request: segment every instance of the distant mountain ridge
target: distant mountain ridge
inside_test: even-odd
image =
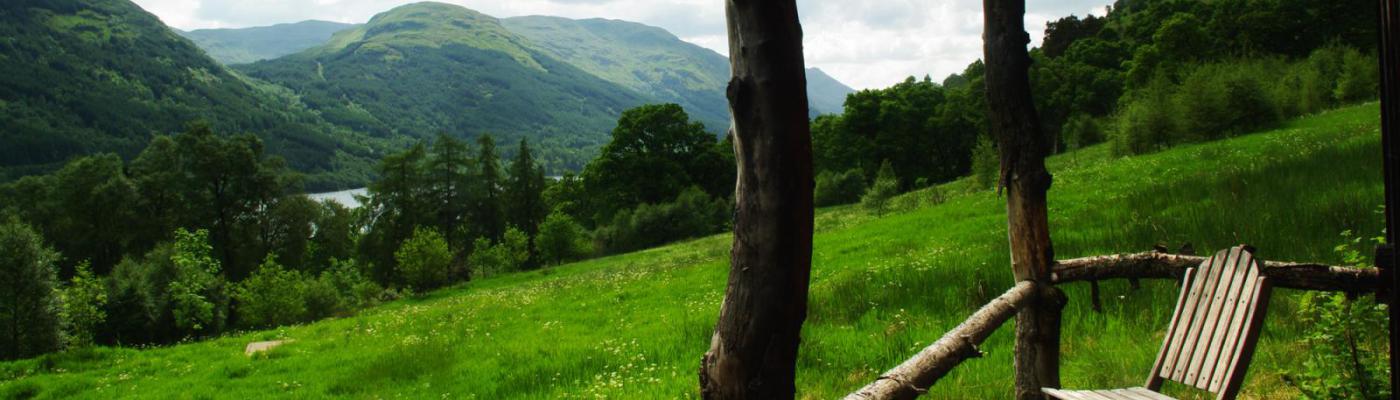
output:
[[[155,17],[127,0],[8,0],[0,4],[0,82],[0,121],[6,121],[0,135],[0,181],[53,170],[75,156],[108,152],[131,158],[143,149],[153,135],[181,132],[191,120],[204,120],[220,133],[253,133],[261,137],[270,153],[283,156],[293,168],[308,174],[308,187],[319,187],[366,180],[369,161],[378,158],[379,143],[330,124],[283,92],[265,90],[207,57],[189,41],[177,35]]]
[[[290,24],[279,24],[270,26],[234,29],[204,29],[189,31],[176,30],[177,33],[191,40],[206,52],[209,56],[226,65],[241,64],[276,58],[292,54],[324,44],[336,33],[358,25],[324,21],[310,20]]]

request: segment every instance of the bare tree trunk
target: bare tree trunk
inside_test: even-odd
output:
[[[792,399],[795,394],[795,369],[801,329],[806,313],[813,236],[812,157],[801,30],[795,0],[725,0],[733,78],[728,87],[738,173],[733,247],[728,287],[709,351],[705,354],[700,371],[701,396],[708,399]]]
[[[1059,314],[1065,302],[1063,294],[1052,286],[1050,269],[1054,258],[1049,231],[1046,199],[1052,179],[1043,163],[1051,147],[1051,140],[1041,129],[1031,96],[1028,71],[1031,62],[1026,48],[1030,39],[1023,26],[1025,0],[984,0],[986,84],[990,128],[1001,152],[1001,186],[1006,188],[1010,246],[1014,273],[1018,281],[1028,280],[1043,284],[1037,299],[1018,314],[1016,326],[1016,398],[1021,399],[1042,399],[1041,387],[1059,387]]]

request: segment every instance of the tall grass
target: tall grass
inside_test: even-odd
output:
[[[504,275],[382,306],[353,317],[156,349],[92,349],[0,364],[0,396],[52,398],[238,398],[280,396],[300,398],[694,398],[699,357],[707,348],[726,279],[729,236],[720,235],[659,248],[525,273]],[[1092,147],[1049,160],[1056,180],[1050,194],[1051,228],[1059,258],[1145,250],[1160,242],[1174,247],[1188,241],[1203,252],[1240,243],[1254,244],[1265,259],[1340,262],[1332,251],[1341,231],[1380,232],[1383,220],[1375,211],[1382,201],[1377,108],[1373,103],[1286,122],[1281,129],[1211,143],[1187,145],[1147,156],[1113,158],[1105,145]],[[966,180],[893,199],[890,213],[878,218],[852,205],[818,211],[810,312],[800,356],[798,384],[802,398],[834,398],[860,387],[958,324],[978,307],[1011,286],[1003,203],[995,194]],[[1141,385],[1154,358],[1177,293],[1172,282],[1150,281],[1134,292],[1123,282],[1103,282],[1104,313],[1090,311],[1087,285],[1065,285],[1071,300],[1065,313],[1063,373],[1067,387]],[[1280,377],[1301,366],[1300,327],[1293,317],[1296,292],[1282,289],[1275,298],[1245,390],[1246,398],[1289,398],[1297,395]],[[1011,328],[1004,327],[981,347],[987,356],[966,362],[931,390],[931,399],[1010,398],[1012,387]],[[296,339],[262,356],[246,357],[241,352],[246,342],[276,338]]]

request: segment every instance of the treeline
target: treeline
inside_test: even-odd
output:
[[[1049,23],[1041,47],[1031,50],[1033,93],[1043,128],[1056,137],[1057,152],[1109,141],[1116,154],[1125,155],[1153,151],[1179,143],[1209,140],[1268,128],[1289,117],[1376,98],[1378,81],[1374,5],[1364,1],[1285,0],[1157,1],[1116,1],[1105,17],[1066,17]],[[973,175],[976,186],[989,187],[996,181],[996,149],[986,133],[983,64],[979,61],[940,82],[912,78],[888,88],[862,91],[848,97],[843,114],[817,117],[812,127],[817,175],[816,200],[821,206],[857,202],[874,186],[878,170],[888,161],[901,192]]]
[[[315,202],[302,194],[299,178],[278,158],[265,155],[262,142],[252,135],[222,136],[200,123],[177,135],[157,137],[130,163],[111,153],[78,158],[51,175],[30,176],[0,188],[0,285],[15,296],[0,297],[0,359],[28,357],[66,347],[161,344],[216,335],[234,329],[271,327],[348,314],[368,305],[485,276],[553,265],[594,255],[627,251],[726,230],[730,219],[733,161],[728,142],[717,140],[676,105],[654,105],[625,111],[602,154],[579,176],[547,179],[528,142],[521,139],[510,162],[502,162],[492,135],[482,134],[469,144],[446,134],[382,159],[361,208],[349,209],[334,202]]]

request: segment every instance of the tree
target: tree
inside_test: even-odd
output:
[[[307,305],[304,299],[306,290],[305,279],[301,273],[286,269],[278,263],[274,257],[268,257],[248,278],[237,284],[233,297],[238,301],[237,316],[242,325],[253,328],[262,328],[293,324],[305,320],[307,313]]]
[[[420,143],[400,153],[387,156],[381,161],[377,169],[380,178],[368,186],[369,199],[362,210],[368,230],[359,244],[359,260],[371,266],[371,277],[381,284],[387,286],[396,282],[399,275],[396,254],[402,243],[414,234],[416,227],[435,225],[429,220],[431,201],[424,190],[429,186],[422,166],[426,156],[426,148]]]
[[[691,186],[698,185],[713,196],[726,196],[734,181],[728,179],[727,171],[732,169],[716,144],[716,138],[705,131],[701,123],[691,121],[685,111],[676,103],[644,106],[624,111],[612,133],[612,140],[605,146],[598,157],[588,164],[583,173],[584,186],[591,201],[597,204],[599,214],[594,221],[610,219],[617,211],[645,203],[657,204],[669,201]]]
[[[538,234],[538,226],[549,212],[544,202],[543,194],[545,187],[545,178],[543,169],[535,164],[528,141],[521,139],[516,157],[510,165],[505,194],[506,200],[505,204],[508,224],[523,229],[531,238]]]
[[[890,162],[886,161],[882,165],[875,181],[861,198],[861,206],[881,217],[887,209],[889,200],[899,193],[899,188],[898,179]]]
[[[175,327],[188,335],[209,334],[221,332],[227,317],[228,298],[221,275],[221,264],[214,256],[208,233],[205,229],[192,232],[180,229],[176,231],[173,249],[170,259],[175,269],[173,278],[166,287],[169,298],[170,311],[174,319]]]
[[[492,135],[484,134],[478,137],[479,154],[478,161],[480,166],[476,178],[476,208],[474,212],[477,227],[482,235],[495,240],[500,239],[506,227],[505,216],[503,212],[503,174],[501,170],[500,161]]]
[[[473,210],[473,175],[475,166],[466,144],[444,133],[432,144],[431,155],[427,161],[425,177],[430,188],[430,202],[436,229],[442,233],[452,249],[457,252],[465,251],[468,238],[462,227],[469,223]]]
[[[6,294],[0,297],[0,359],[8,360],[29,357],[57,350],[60,344],[59,326],[54,288],[55,276],[55,262],[59,259],[59,254],[43,245],[41,236],[30,228],[14,220],[0,222],[0,286]]]
[[[453,256],[443,236],[434,229],[430,228],[417,228],[410,239],[404,242],[395,254],[400,274],[405,282],[415,290],[422,291],[439,287],[448,284]]]
[[[328,200],[321,203],[315,226],[315,230],[311,237],[311,258],[309,262],[318,268],[332,265],[334,260],[349,260],[353,256],[354,246],[360,229],[356,222],[354,212],[337,202]]]
[[[813,225],[812,148],[802,46],[802,34],[795,0],[725,0],[732,78],[728,91],[738,169],[734,237],[728,285],[710,347],[701,361],[700,382],[702,397],[709,399],[789,399],[795,397],[795,373],[801,328],[806,316],[811,260]]]
[[[66,345],[71,348],[84,347],[93,344],[99,330],[105,322],[106,316],[105,308],[108,300],[106,289],[101,279],[95,276],[87,263],[82,263],[76,267],[74,276],[68,285],[58,291],[61,302],[60,317],[64,327]]]
[[[560,209],[556,209],[548,215],[539,227],[539,233],[535,240],[536,252],[541,263],[548,265],[556,265],[576,258],[586,253],[586,246],[583,227],[577,223],[574,219]]]
[[[817,206],[828,206],[853,203],[859,200],[861,196],[866,190],[863,171],[855,168],[842,173],[837,173],[830,171],[824,171],[817,176],[814,192],[814,201]]]

